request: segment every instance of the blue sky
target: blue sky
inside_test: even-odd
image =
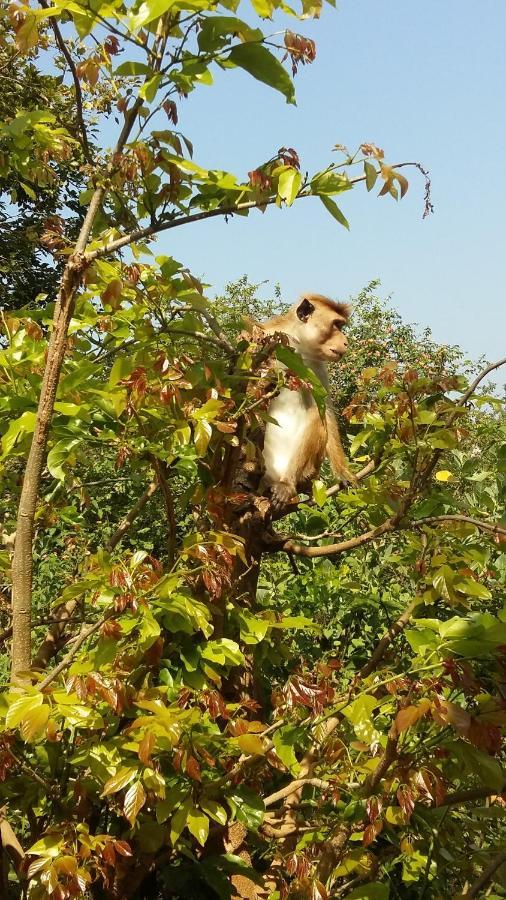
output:
[[[474,357],[498,358],[506,353],[506,255],[504,218],[506,207],[506,124],[504,99],[506,80],[506,3],[502,0],[390,0],[382,4],[368,0],[341,0],[337,11],[327,6],[318,22],[295,24],[283,17],[275,27],[291,27],[317,40],[317,59],[313,65],[298,69],[296,107],[287,105],[283,97],[238,71],[215,72],[215,86],[200,89],[179,105],[180,127],[195,143],[195,159],[204,166],[227,169],[241,176],[284,146],[293,146],[299,152],[304,170],[315,171],[335,158],[332,148],[337,142],[352,147],[369,140],[384,148],[388,162],[418,160],[431,171],[435,214],[423,221],[423,180],[414,170],[408,173],[411,189],[399,205],[390,198],[378,198],[361,187],[341,197],[340,204],[352,227],[349,234],[331,218],[317,199],[229,222],[214,220],[160,236],[157,249],[176,257],[220,291],[225,283],[245,273],[254,281],[280,282],[283,298],[290,301],[306,289],[343,299],[356,293],[373,278],[381,278],[382,289],[407,320],[430,326],[439,341],[459,344]]]

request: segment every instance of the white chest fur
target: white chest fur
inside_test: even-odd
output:
[[[285,481],[287,475],[293,468],[291,464],[293,457],[301,443],[307,424],[309,407],[314,404],[313,398],[305,391],[295,391],[284,388],[270,404],[268,413],[271,418],[276,420],[277,424],[268,423],[265,432],[263,453],[266,478],[271,482]]]

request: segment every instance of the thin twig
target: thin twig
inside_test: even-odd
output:
[[[80,648],[90,636],[100,629],[106,621],[116,614],[113,609],[100,618],[97,622],[87,627],[82,629],[80,633],[77,637],[71,649],[60,662],[46,677],[37,687],[42,692],[57,678],[59,674],[69,667]]]
[[[386,746],[377,766],[365,781],[364,786],[365,795],[369,796],[374,793],[375,789],[386,774],[391,765],[397,758],[397,753],[398,735],[394,723],[388,734]]]
[[[166,511],[169,530],[168,541],[168,559],[170,568],[174,564],[176,544],[176,534],[177,524],[175,516],[174,503],[172,493],[167,476],[167,465],[153,455],[151,460],[157,476],[157,481],[162,494]]]
[[[359,677],[363,679],[367,677],[375,670],[382,659],[387,649],[396,637],[403,632],[410,620],[416,606],[421,602],[419,598],[412,601],[398,618],[388,629],[376,646],[371,655],[370,659],[362,668],[359,673]]]
[[[107,551],[112,551],[121,540],[124,535],[129,529],[150,498],[158,490],[158,483],[153,480],[148,486],[132,508],[119,524],[116,530],[110,538],[106,545]]]
[[[79,77],[74,62],[66,44],[62,36],[57,22],[54,16],[50,18],[50,23],[54,33],[56,42],[59,48],[66,60],[71,72],[74,84],[76,101],[77,118],[82,137],[82,144],[83,154],[87,162],[91,164],[92,160],[86,129],[84,118],[82,92]],[[38,0],[44,9],[49,8],[45,0]]]

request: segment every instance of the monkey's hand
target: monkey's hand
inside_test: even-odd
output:
[[[292,499],[297,497],[297,492],[295,484],[287,482],[278,481],[271,484],[270,488],[272,509],[278,511],[285,507]]]
[[[339,473],[338,479],[340,483],[343,487],[351,487],[357,484],[357,481],[355,476],[346,466],[342,466]]]

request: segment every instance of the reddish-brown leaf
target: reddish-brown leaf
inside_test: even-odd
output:
[[[192,755],[190,755],[186,762],[185,770],[187,775],[194,780],[201,781],[201,775],[200,766],[196,758]]]
[[[138,752],[138,756],[141,762],[146,766],[150,766],[151,762],[151,757],[156,741],[155,735],[151,732],[146,732],[139,744]]]

